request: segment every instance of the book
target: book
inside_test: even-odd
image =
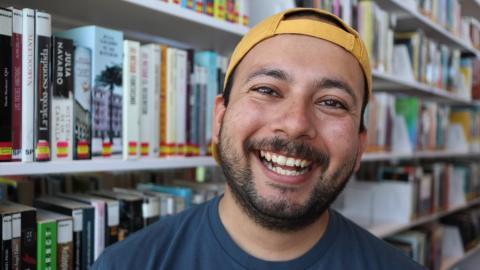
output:
[[[142,208],[143,226],[145,227],[155,222],[159,219],[160,215],[160,204],[161,200],[159,196],[156,196],[151,193],[139,191],[134,189],[118,188],[114,187],[112,191],[116,192],[135,195],[140,197],[143,199]]]
[[[176,76],[176,49],[169,47],[166,48],[165,87],[165,99],[164,104],[161,104],[161,108],[164,108],[164,119],[165,123],[161,126],[161,130],[165,129],[165,137],[163,138],[163,142],[160,149],[164,156],[172,156],[176,154],[176,105],[176,90],[177,92],[176,83],[177,83]]]
[[[73,147],[73,159],[77,160],[86,159],[90,159],[92,154],[91,150],[92,126],[91,127],[92,119],[92,111],[91,96],[92,92],[91,85],[91,69],[92,59],[91,50],[85,47],[80,46],[76,46],[74,52],[74,86],[73,90],[74,100],[73,108],[74,114],[74,124]]]
[[[140,127],[141,100],[140,75],[140,42],[125,40],[123,46],[124,51],[123,74],[123,88],[125,96],[123,100],[123,159],[135,159],[139,157]]]
[[[118,241],[125,239],[129,235],[143,228],[142,205],[143,199],[138,196],[130,194],[125,194],[107,190],[100,190],[98,191],[92,191],[90,194],[101,197],[117,200],[119,201],[120,213],[120,219],[118,237]]]
[[[12,123],[12,161],[20,161],[22,158],[21,148],[22,144],[22,31],[23,33],[22,25],[23,15],[21,10],[12,7],[8,8],[12,11],[12,53],[11,57],[12,61]]]
[[[2,269],[10,269],[12,266],[12,214],[3,213],[1,215],[0,213],[1,221],[1,230],[2,234],[1,241],[1,249],[0,247],[1,255],[0,253],[1,259],[1,263]]]
[[[0,52],[2,56],[0,60],[0,115],[3,115],[0,119],[0,161],[8,161],[12,160],[12,112],[13,114],[12,105],[12,61],[11,56],[12,49],[11,45],[12,35],[12,12],[7,9],[0,9]]]
[[[0,213],[12,215],[12,234],[13,238],[12,243],[12,253],[14,256],[12,262],[12,266],[14,266],[18,264],[19,268],[11,267],[14,269],[34,269],[36,264],[36,209],[25,205],[15,203],[4,200],[0,202]],[[18,251],[18,245],[20,248]],[[19,257],[17,254],[19,251]]]
[[[35,207],[59,213],[65,215],[72,216],[73,220],[73,269],[86,269],[93,264],[94,260],[94,208],[88,205],[73,201],[57,197],[40,197],[35,200],[34,205]]]
[[[55,263],[56,265],[56,269],[69,270],[73,269],[73,220],[71,216],[62,215],[57,213],[39,209],[37,213],[38,219],[44,224],[53,223],[52,230],[54,227],[55,237],[51,237],[56,243],[56,248],[52,250],[56,257]],[[49,255],[46,251],[45,256]],[[46,238],[48,237],[44,232]],[[40,227],[39,230],[40,233]]]
[[[42,211],[38,209],[37,214],[37,269],[57,269],[57,227],[56,220],[51,218]]]
[[[218,19],[225,20],[226,18],[226,12],[227,4],[227,0],[213,0],[213,6],[214,4],[213,11],[213,16]]]
[[[103,226],[104,236],[105,237],[103,242],[105,247],[115,243],[118,241],[119,211],[119,202],[120,201],[91,195],[82,193],[69,194],[65,193],[60,193],[56,195],[69,199],[91,204],[92,206],[98,202],[103,202],[105,206],[104,218],[102,219],[104,222]],[[96,238],[99,237],[101,229],[95,229],[96,242],[99,244],[100,240]],[[95,260],[99,256],[102,251],[100,248],[95,248]],[[95,226],[98,228],[99,223],[97,222],[101,220],[95,219]],[[100,215],[100,211],[96,211],[96,215]],[[96,244],[95,247],[99,247],[101,246]]]
[[[51,118],[50,111],[51,101],[50,88],[51,84],[50,80],[51,68],[51,18],[50,14],[36,10],[35,13],[35,64],[34,69],[35,81],[34,85],[35,93],[35,106],[34,133],[35,161],[49,161],[51,158],[51,144],[50,140],[51,124]]]
[[[92,114],[91,119],[92,123],[91,152],[93,156],[98,156],[109,157],[113,155],[120,155],[122,152],[122,111],[123,97],[122,78],[123,56],[123,33],[118,31],[97,26],[84,26],[57,33],[58,36],[73,39],[76,46],[84,46],[91,50],[92,57],[90,86],[92,87],[92,105],[91,110]]]
[[[105,247],[105,237],[106,207],[105,201],[101,200],[98,200],[84,196],[79,195],[77,196],[69,194],[61,193],[57,193],[56,195],[63,198],[73,200],[87,204],[94,208],[94,261],[98,258],[103,251]]]
[[[141,64],[142,100],[140,124],[140,156],[157,157],[159,153],[159,139],[160,131],[159,127],[160,111],[160,63],[161,59],[160,50],[160,46],[156,44],[141,45]]]
[[[35,53],[34,22],[34,10],[26,8],[22,10],[22,116],[21,125],[22,129],[21,146],[22,152],[21,154],[22,162],[30,162],[34,160],[34,92],[35,94],[34,85],[34,57]]]
[[[73,55],[74,51],[73,42],[71,39],[65,39],[54,36],[52,40],[52,45],[53,51],[52,55],[53,59],[52,100],[52,132],[51,136],[52,148],[52,160],[73,160],[73,154],[74,115],[73,82],[73,63],[74,59]]]
[[[167,62],[168,56],[167,51],[168,47],[165,45],[161,45],[160,49],[161,57],[161,65],[160,72],[161,76],[160,83],[160,112],[159,127],[160,131],[159,136],[159,156],[164,157],[168,155],[167,138],[167,112],[168,114],[167,105]]]
[[[188,77],[187,51],[179,49],[176,49],[175,54],[175,77],[176,81],[175,86],[175,104],[174,106],[176,111],[175,114],[175,138],[176,150],[175,155],[186,156],[186,147],[187,129],[186,125],[187,121],[187,75]]]

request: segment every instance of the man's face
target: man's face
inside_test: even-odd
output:
[[[280,35],[261,42],[248,53],[237,67],[228,106],[224,106],[221,96],[216,99],[213,133],[213,142],[219,145],[220,158],[233,196],[249,216],[265,227],[275,230],[298,230],[317,220],[343,188],[353,170],[358,169],[365,139],[365,133],[359,131],[364,86],[363,73],[356,59],[343,49],[327,41],[302,35]]]

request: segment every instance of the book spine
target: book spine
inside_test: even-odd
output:
[[[12,216],[10,215],[2,215],[2,222],[1,220],[2,225],[1,232],[2,232],[2,236],[1,257],[1,268],[7,270],[7,269],[11,269],[12,263]]]
[[[22,12],[22,65],[22,118],[21,122],[22,130],[21,146],[22,152],[21,154],[22,162],[32,162],[34,157],[33,135],[34,133],[34,74],[33,70],[34,62],[34,48],[35,44],[34,35],[34,11],[31,9],[23,9]]]
[[[17,270],[21,269],[21,213],[16,213],[12,215],[12,266],[11,270]]]
[[[152,113],[149,103],[154,103],[153,96],[148,96],[151,91],[153,95],[154,79],[154,73],[149,70],[153,68],[150,64],[153,60],[151,52],[153,48],[148,45],[141,47],[141,56],[140,60],[141,64],[140,66],[141,70],[141,103],[140,126],[140,155],[144,157],[149,155],[150,148],[154,146],[150,144],[150,138],[151,134],[150,129],[155,128],[150,126],[152,122],[149,118]]]
[[[49,161],[51,158],[50,152],[51,147],[50,144],[50,105],[51,101],[50,84],[51,45],[51,18],[49,14],[35,10],[35,66],[34,70],[35,78],[35,94],[36,98],[35,113],[36,118],[34,122],[35,126],[34,140],[35,154],[35,161]]]
[[[210,16],[214,16],[214,1],[216,0],[203,0],[204,2],[204,13],[205,13]]]
[[[73,40],[53,37],[53,75],[52,86],[53,90],[52,97],[52,132],[51,136],[52,148],[52,160],[72,160],[73,156],[73,99],[73,76],[72,72],[73,58]]]
[[[21,150],[22,140],[22,30],[22,11],[17,9],[12,8],[13,17],[12,22],[12,89],[13,93],[12,116],[12,160],[16,161],[20,161],[22,157]]]
[[[57,226],[57,269],[62,270],[73,270],[73,219],[67,219],[58,221]]]
[[[12,158],[12,86],[11,80],[12,76],[12,57],[11,53],[12,49],[11,45],[12,33],[12,13],[10,10],[0,9],[0,53],[2,56],[0,59],[0,115],[3,115],[0,119],[0,161],[10,161]]]
[[[52,221],[42,222],[37,223],[37,270],[52,269],[56,269],[57,261],[57,240],[57,228],[56,223],[53,219]]]
[[[119,205],[118,201],[114,201],[112,202],[108,202],[107,206],[106,215],[107,218],[105,224],[105,231],[106,229],[105,238],[105,245],[107,246],[116,243],[119,239],[118,240],[119,234],[119,219],[120,221],[119,214]]]
[[[103,251],[105,247],[105,217],[106,213],[105,204],[103,201],[95,201],[91,203],[94,208],[94,258],[92,259],[96,260],[100,255]]]
[[[23,270],[31,270],[35,269],[37,261],[36,258],[36,241],[37,237],[36,220],[36,211],[34,210],[22,212],[21,223],[21,265]]]
[[[152,111],[150,123],[152,123],[153,127],[151,130],[150,145],[150,157],[156,157],[159,155],[160,137],[161,129],[160,131],[160,126],[161,94],[160,96],[161,89],[162,59],[161,54],[161,50],[159,46],[155,44],[153,51],[153,57],[154,61],[152,61],[153,71],[153,77],[155,82],[153,92],[153,102],[148,103],[152,106],[150,111]]]
[[[75,210],[74,209],[71,213],[73,220],[73,269],[78,270],[82,270],[86,268],[86,266],[83,262],[82,257],[84,256],[82,250],[83,223],[83,210],[79,209]]]
[[[76,160],[87,159],[91,159],[91,82],[90,84],[92,57],[91,50],[85,47],[77,46],[74,52],[74,85],[73,89],[74,101],[74,133],[73,142],[74,146],[73,153],[73,158]]]
[[[81,242],[82,244],[82,262],[85,267],[88,268],[93,264],[94,260],[94,208],[89,208],[87,209],[83,209],[83,230]]]
[[[193,102],[192,104],[193,81],[194,81],[193,74],[193,61],[194,51],[190,49],[187,52],[187,63],[186,80],[187,78],[186,87],[186,120],[185,129],[186,135],[185,156],[194,156],[194,149],[192,141],[192,120],[193,122],[192,114],[192,110]]]
[[[167,134],[166,130],[167,126],[167,104],[166,102],[167,94],[167,46],[161,46],[161,65],[160,72],[161,76],[160,83],[160,109],[159,130],[160,134],[159,139],[159,154],[161,158],[167,156],[166,134]]]
[[[175,106],[176,104],[176,52],[176,48],[167,48],[167,72],[166,79],[167,83],[166,106],[166,156],[173,156],[176,152],[176,120],[175,116],[176,110]]]
[[[138,147],[139,149],[139,142],[140,136],[139,132],[140,126],[140,104],[141,100],[140,89],[140,46],[138,42],[126,40],[124,42],[124,55],[123,78],[125,98],[123,100],[123,132],[124,136],[123,141],[123,159],[133,159],[138,158],[139,154]]]
[[[175,138],[176,148],[176,155],[184,156],[186,153],[185,149],[186,143],[186,138],[187,104],[187,53],[185,50],[177,49],[175,57],[176,62],[175,66],[176,88],[175,114],[176,130]]]

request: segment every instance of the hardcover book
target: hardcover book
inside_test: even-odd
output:
[[[22,65],[22,112],[21,127],[22,131],[21,136],[22,162],[30,162],[34,160],[34,100],[34,54],[35,43],[34,26],[34,10],[30,9],[23,9],[22,12]]]
[[[42,211],[38,209],[37,216],[37,269],[51,269],[55,270],[57,267],[57,227],[56,220],[49,217]]]
[[[123,79],[125,97],[123,101],[123,150],[124,148],[123,157],[125,159],[133,159],[138,158],[139,154],[140,128],[140,105],[141,101],[140,84],[140,45],[137,41],[124,40],[124,48]]]
[[[12,64],[11,53],[12,49],[11,45],[12,35],[12,11],[5,9],[0,9],[0,55],[1,53],[0,62],[0,115],[3,115],[0,118],[0,161],[10,161],[12,158],[12,86],[11,80],[12,76]]]
[[[76,160],[87,159],[91,159],[91,121],[92,119],[91,114],[92,110],[91,99],[91,69],[92,57],[90,49],[80,46],[76,46],[74,53],[74,86],[73,90],[74,100],[73,106],[74,114],[74,124],[73,147],[73,158]]]
[[[112,155],[120,155],[122,152],[122,114],[123,94],[122,81],[123,51],[123,33],[118,31],[96,26],[85,26],[58,33],[56,35],[73,39],[76,46],[83,46],[89,48],[92,54],[92,65],[90,85],[92,86],[92,106],[91,110],[92,114],[92,146],[91,151],[93,156],[98,156],[109,157]]]
[[[12,114],[12,161],[20,161],[22,157],[21,152],[22,140],[22,30],[22,11],[14,8],[9,8],[12,12],[12,57],[11,55],[12,63]]]
[[[11,269],[12,265],[12,215],[8,213],[0,213],[1,223],[0,221],[2,234],[1,241],[1,245],[0,249],[1,253],[1,269]]]
[[[49,14],[39,11],[35,11],[35,64],[34,68],[35,80],[34,86],[35,88],[35,123],[34,133],[35,161],[49,161],[51,158],[51,146],[50,142],[51,122],[50,110],[51,102],[50,88],[51,62],[51,17]]]
[[[73,156],[73,130],[74,126],[73,103],[73,55],[74,51],[73,44],[73,40],[61,38],[55,36],[52,40],[53,46],[53,54],[52,107],[52,134],[51,138],[52,144],[52,160],[72,160]]]

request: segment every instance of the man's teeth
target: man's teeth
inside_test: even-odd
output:
[[[279,167],[275,167],[270,163],[264,162],[268,168],[268,169],[277,173],[278,174],[288,176],[296,176],[304,174],[308,171],[308,168],[303,169],[300,171],[283,169]]]
[[[272,162],[275,166],[275,164],[283,166],[297,167],[304,168],[310,165],[312,161],[308,161],[303,159],[298,159],[281,155],[275,153],[275,154],[270,152],[261,150],[260,153],[261,157],[265,158],[266,160]]]

